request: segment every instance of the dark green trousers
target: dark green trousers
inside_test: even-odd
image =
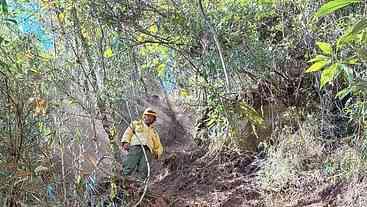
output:
[[[148,168],[144,154],[142,147],[139,145],[135,145],[137,146],[130,146],[127,158],[123,164],[123,175],[125,176],[129,176],[136,172],[138,178],[144,180],[147,176],[148,172]],[[151,165],[151,153],[148,147],[145,146],[145,150],[148,160],[148,161]]]

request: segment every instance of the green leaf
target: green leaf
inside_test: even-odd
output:
[[[317,45],[325,55],[331,55],[332,51],[332,47],[329,43],[321,42],[316,42]]]
[[[1,11],[6,14],[8,13],[8,6],[6,0],[0,0],[0,11]]]
[[[365,18],[361,20],[356,24],[355,24],[351,32],[352,34],[356,34],[362,31],[367,28],[367,18]]]
[[[333,80],[338,71],[339,65],[340,64],[336,63],[332,65],[331,66],[324,70],[323,71],[321,75],[320,82],[320,88],[323,88],[325,85]]]
[[[337,10],[345,7],[353,3],[358,3],[362,1],[358,0],[332,0],[334,1],[330,1],[322,6],[321,7],[317,12],[315,15],[317,17],[321,17],[329,14]]]
[[[337,43],[338,48],[342,45],[347,43],[351,43],[351,42],[359,40],[359,39],[357,35],[361,32],[367,28],[367,18],[361,20],[353,26],[354,27],[348,30],[345,34],[338,38]],[[363,32],[362,39],[363,41],[363,37],[365,34],[365,32]]]
[[[350,83],[353,81],[353,70],[351,68],[344,64],[340,64],[340,67],[345,74],[347,79]]]
[[[109,49],[105,50],[103,55],[105,56],[103,57],[110,58],[113,56],[113,52],[111,48],[107,48]]]
[[[309,63],[318,62],[322,60],[327,60],[328,58],[328,57],[321,55],[316,55],[316,57],[308,61]]]
[[[339,48],[343,45],[349,43],[350,43],[358,38],[355,37],[357,36],[352,35],[351,30],[348,32],[347,32],[343,35],[337,39],[337,48]]]
[[[165,71],[165,64],[159,64],[156,69],[157,72],[159,77],[164,77]]]
[[[352,88],[351,87],[347,87],[349,88],[346,88],[340,91],[336,94],[336,97],[340,99],[340,100],[345,98],[345,96],[346,96],[350,93],[352,92]]]
[[[315,72],[319,71],[328,64],[328,62],[324,60],[316,62],[305,71],[306,73]]]
[[[358,59],[353,57],[347,60],[347,64],[354,65],[359,63]]]

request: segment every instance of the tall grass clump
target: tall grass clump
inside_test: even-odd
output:
[[[297,129],[293,129],[289,127],[284,127],[275,131],[272,136],[276,143],[274,145],[267,147],[267,155],[262,167],[257,176],[260,184],[263,189],[274,192],[281,192],[296,184],[299,177],[303,173],[318,169],[322,164],[323,147],[322,142],[318,134],[318,126],[310,121],[307,121],[299,123]]]

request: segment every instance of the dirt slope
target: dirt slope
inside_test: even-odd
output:
[[[171,107],[171,116],[174,115],[176,122],[172,123],[169,119],[163,120],[157,123],[163,143],[166,147],[165,154],[162,160],[153,164],[153,177],[149,189],[156,197],[150,200],[149,204],[145,206],[163,207],[167,206],[178,207],[273,207],[277,206],[281,207],[286,206],[292,207],[305,206],[343,206],[337,205],[336,198],[342,196],[343,190],[345,185],[336,183],[331,183],[321,178],[316,179],[305,177],[299,179],[303,181],[297,193],[284,191],[277,194],[273,193],[274,197],[270,196],[270,193],[262,189],[256,177],[256,173],[261,167],[263,160],[254,153],[240,152],[222,152],[215,155],[208,156],[204,151],[196,147],[192,140],[193,122],[194,117],[188,112],[183,111],[178,107]],[[170,114],[165,111],[167,108],[161,106],[157,108],[164,114]],[[183,130],[173,136],[172,132],[176,130]]]
[[[161,161],[153,163],[153,178],[150,187],[150,192],[158,196],[157,200],[150,203],[157,203],[151,206],[175,206],[179,207],[186,206],[229,206],[259,206],[259,201],[257,200],[260,196],[256,189],[256,183],[254,178],[257,167],[257,160],[254,154],[233,152],[225,152],[211,156],[207,156],[203,150],[197,148],[192,141],[193,121],[194,117],[189,113],[173,107],[169,109],[161,105],[159,106],[155,105],[154,107],[159,110],[160,114],[163,114],[158,121],[157,127],[165,147],[165,154]],[[172,116],[176,122],[172,122]],[[168,109],[173,111],[167,113]]]
[[[164,146],[165,146],[165,152],[163,158],[159,161],[153,162],[152,169],[152,177],[147,196],[145,202],[140,206],[149,207],[164,207],[168,206],[177,207],[278,207],[289,206],[287,207],[309,206],[313,207],[320,206],[343,206],[344,202],[340,202],[340,197],[342,199],[349,184],[333,182],[324,179],[321,175],[316,179],[307,175],[301,176],[297,192],[288,192],[287,189],[280,193],[268,192],[260,187],[256,174],[261,167],[264,160],[254,153],[227,151],[208,156],[205,152],[197,147],[192,141],[193,123],[194,117],[191,112],[184,111],[180,108],[160,101],[159,104],[155,104],[145,103],[145,105],[155,108],[161,116],[156,124]]]

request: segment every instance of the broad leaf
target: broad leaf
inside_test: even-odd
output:
[[[323,60],[327,60],[329,58],[326,56],[320,55],[316,55],[316,57],[308,61],[309,63],[318,62]]]
[[[351,33],[353,34],[357,34],[367,28],[367,18],[365,18],[361,20],[356,24],[354,26]]]
[[[340,99],[340,100],[345,98],[345,96],[346,96],[352,92],[352,88],[351,87],[347,87],[349,88],[346,88],[340,91],[336,94],[336,97]]]
[[[331,66],[324,70],[323,71],[321,75],[320,82],[320,88],[323,88],[325,85],[333,80],[338,71],[339,65],[340,64],[336,63],[332,65]]]
[[[344,73],[346,76],[347,80],[351,83],[353,80],[353,70],[351,68],[344,64],[340,64],[340,68],[344,71]]]
[[[366,29],[367,27],[367,18],[361,20],[353,26],[354,27],[348,30],[344,35],[338,38],[337,42],[337,46],[339,47],[344,44],[349,43],[350,43],[359,39],[357,35],[358,34],[362,31]],[[365,35],[365,32],[362,34]]]
[[[328,64],[328,62],[324,60],[316,62],[305,71],[306,73],[315,72],[319,71]]]
[[[334,1],[330,1],[322,6],[317,12],[315,15],[317,17],[321,17],[329,14],[337,10],[347,6],[353,3],[357,3],[362,2],[359,0],[332,0]]]
[[[340,48],[342,45],[353,42],[353,41],[357,40],[356,36],[352,35],[352,34],[351,30],[347,32],[343,35],[337,39],[337,48]]]
[[[321,42],[316,42],[317,45],[325,55],[331,55],[332,51],[332,47],[329,43]]]

